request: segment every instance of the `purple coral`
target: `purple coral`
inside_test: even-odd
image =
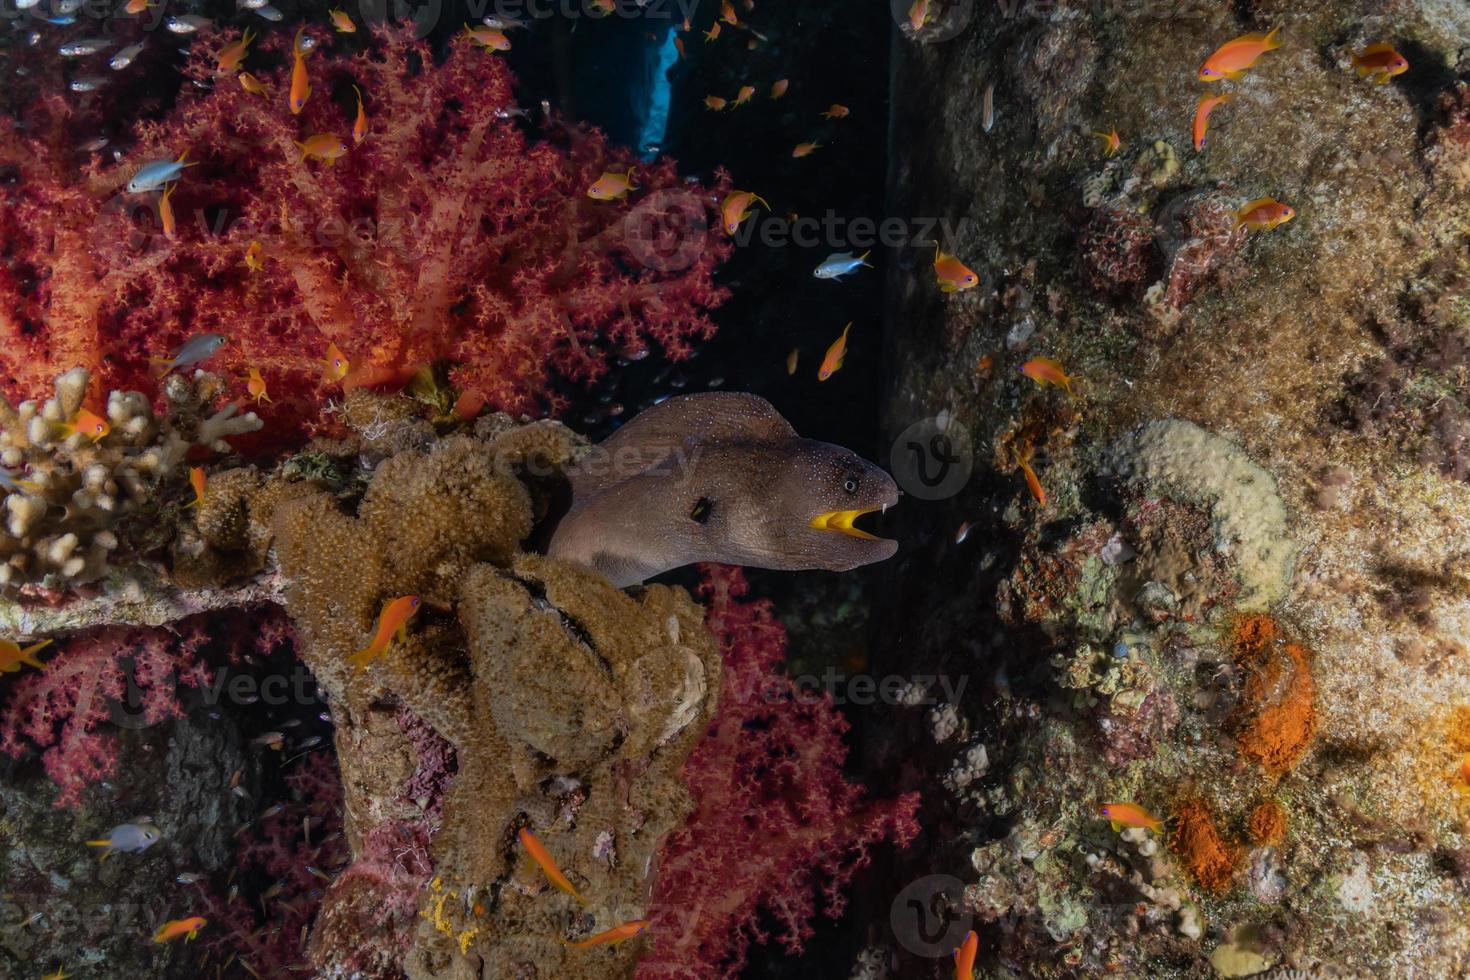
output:
[[[1082,231],[1080,243],[1083,278],[1091,288],[1110,295],[1125,296],[1135,294],[1150,273],[1154,235],[1152,224],[1146,217],[1126,208],[1106,207],[1096,210]]]

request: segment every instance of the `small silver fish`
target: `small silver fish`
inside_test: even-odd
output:
[[[126,185],[126,190],[130,193],[145,193],[157,190],[165,184],[178,178],[184,168],[195,165],[191,162],[185,162],[185,156],[175,160],[165,159],[151,161],[143,164]]]
[[[517,17],[495,14],[483,17],[482,22],[487,27],[504,31],[527,27],[527,22]]]
[[[165,26],[170,32],[182,35],[193,34],[204,28],[212,26],[212,21],[202,16],[190,14],[170,16],[165,22]]]
[[[65,15],[77,12],[83,6],[83,0],[58,0],[54,9],[56,14]]]
[[[259,16],[271,22],[279,22],[283,20],[284,15],[280,10],[268,3],[254,10],[254,12]]]
[[[100,76],[83,76],[72,79],[67,86],[71,91],[80,93],[96,91],[108,83],[108,79]]]
[[[300,36],[298,41],[294,44],[294,48],[302,54],[308,54],[313,51],[318,47],[319,43],[318,39],[311,35],[303,33]]]
[[[43,18],[46,23],[58,26],[68,26],[76,23],[77,19],[75,15],[62,15]]]
[[[267,0],[239,0],[239,6],[248,10],[258,10],[267,4]]]
[[[167,361],[164,373],[166,374],[180,367],[187,367],[201,362],[212,356],[227,343],[228,338],[221,334],[200,334],[190,338],[175,352],[171,361]]]
[[[87,846],[104,848],[100,856],[104,860],[114,852],[133,853],[140,853],[146,850],[159,840],[162,835],[161,830],[150,822],[139,821],[119,825],[112,830],[106,838],[86,841]]]
[[[957,546],[965,541],[973,527],[972,522],[964,521],[958,528],[954,536],[954,542]]]
[[[19,10],[31,9],[39,4],[42,0],[15,0],[15,7]]]
[[[872,267],[865,261],[870,252],[866,252],[856,258],[851,252],[833,253],[817,267],[813,274],[817,279],[839,280],[842,276],[855,272],[859,267],[866,266]]]
[[[994,105],[995,82],[988,83],[984,91],[982,105],[982,128],[984,132],[988,133],[992,130],[995,118]]]
[[[113,42],[107,38],[83,38],[62,43],[57,49],[60,56],[69,58],[82,57],[97,53],[111,46]]]
[[[177,875],[175,879],[176,883],[187,885],[195,884],[206,879],[207,875],[200,873],[183,872]]]
[[[139,41],[120,50],[113,56],[109,63],[110,67],[114,70],[121,70],[130,65],[145,46],[145,41]]]
[[[278,749],[284,744],[284,734],[278,731],[270,731],[258,736],[251,740],[251,744],[267,746]]]

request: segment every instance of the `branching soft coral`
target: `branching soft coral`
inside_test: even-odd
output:
[[[201,628],[189,629],[177,636],[160,631],[105,628],[68,640],[44,671],[28,672],[11,685],[0,708],[0,751],[18,758],[35,748],[42,750],[43,767],[60,790],[54,804],[59,807],[77,806],[86,787],[116,774],[119,747],[116,737],[104,727],[125,717],[138,728],[183,715],[177,696],[177,684],[197,688],[209,683],[209,671],[196,660],[196,654],[208,639]],[[131,663],[132,684],[126,670]]]
[[[829,915],[839,917],[845,905],[844,887],[868,861],[870,848],[886,840],[906,845],[917,833],[917,794],[889,801],[865,801],[863,789],[842,776],[847,724],[829,700],[803,696],[783,673],[786,633],[766,601],[739,601],[749,588],[739,568],[708,565],[701,593],[707,604],[707,624],[719,641],[725,668],[724,693],[708,732],[686,763],[685,776],[697,807],[683,828],[668,836],[661,850],[650,912],[653,949],[638,966],[639,979],[735,977],[743,966],[752,940],[761,944],[772,938],[760,922],[768,916],[780,929],[775,937],[789,952],[798,952],[813,932],[810,922],[821,898]]]
[[[325,36],[307,61],[314,91],[300,116],[289,113],[285,36],[256,45],[249,67],[270,86],[270,96],[253,95],[216,74],[208,45],[198,42],[185,72],[209,90],[186,89],[164,119],[142,124],[127,162],[106,170],[96,161],[77,179],[58,126],[64,105],[39,106],[27,137],[0,126],[0,166],[17,172],[0,190],[0,385],[10,394],[30,394],[59,367],[88,366],[109,386],[142,387],[149,356],[168,352],[192,335],[218,331],[234,341],[209,362],[214,369],[260,368],[276,401],[318,406],[330,392],[319,380],[329,342],[337,345],[353,366],[349,383],[401,380],[418,364],[448,359],[456,385],[482,393],[494,407],[518,411],[555,409],[549,375],[587,382],[606,371],[609,352],[637,352],[653,341],[676,360],[714,329],[704,312],[724,298],[711,273],[728,249],[713,222],[714,192],[684,186],[668,160],[640,168],[630,201],[598,203],[585,192],[605,169],[623,170],[637,161],[595,132],[553,127],[544,142],[529,143],[515,117],[510,74],[498,58],[458,38],[442,62],[404,32],[380,28],[368,49],[350,56],[329,54]],[[177,157],[187,151],[192,161],[170,199],[179,224],[174,241],[156,233],[156,194],[128,195],[122,186],[143,161]],[[341,135],[351,147],[334,165],[304,160],[295,142],[323,132]],[[363,143],[351,145],[355,84],[363,94],[371,130]],[[263,269],[251,271],[243,256],[260,241]]]
[[[59,790],[55,805],[61,808],[78,806],[87,787],[116,774],[120,746],[112,727],[143,728],[184,715],[179,693],[184,689],[201,690],[214,682],[210,663],[238,663],[250,650],[269,651],[284,640],[290,631],[283,616],[269,608],[240,610],[224,621],[200,615],[180,622],[173,631],[108,627],[81,633],[59,644],[43,671],[27,670],[0,689],[0,751],[16,759],[39,749],[45,770]]]

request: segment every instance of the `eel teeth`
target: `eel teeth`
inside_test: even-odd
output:
[[[834,531],[867,540],[882,540],[853,526],[853,522],[857,517],[872,512],[878,508],[867,509],[836,511],[820,514],[810,520],[809,526],[821,530]]]

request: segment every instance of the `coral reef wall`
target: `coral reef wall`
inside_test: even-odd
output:
[[[1470,114],[1470,11],[1444,3],[1249,0],[1232,4],[946,3],[963,28],[895,32],[892,212],[949,221],[947,248],[980,273],[978,289],[941,294],[924,253],[889,268],[887,435],[929,417],[973,455],[970,479],[954,496],[899,511],[906,550],[892,566],[875,668],[971,677],[964,700],[931,712],[895,710],[869,729],[869,754],[899,787],[924,788],[922,859],[895,867],[896,888],[943,867],[966,887],[936,896],[949,918],[981,932],[981,964],[1038,976],[1243,976],[1274,968],[1388,977],[1463,975],[1470,953],[1465,915],[1470,791],[1461,767],[1470,715],[1467,438]],[[1197,101],[1214,88],[1195,80],[1202,61],[1227,39],[1280,26],[1283,44],[1227,88],[1201,152],[1190,137]],[[1376,41],[1393,41],[1412,67],[1387,85],[1357,76],[1350,57]],[[1267,195],[1295,208],[1294,220],[1266,232],[1237,227],[1232,211]],[[1160,831],[1110,827],[1098,806],[1127,800],[1166,820]],[[1073,393],[1036,384],[1017,368],[1038,355],[1058,359],[1075,378]],[[900,944],[888,952],[903,976],[933,976],[935,950]],[[1110,157],[1096,134],[1117,129],[1123,146]],[[1021,461],[1036,470],[1039,494],[1022,479]]]

